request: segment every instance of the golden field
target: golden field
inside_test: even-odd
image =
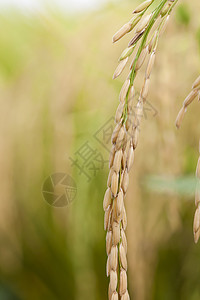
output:
[[[113,82],[112,77],[119,56],[128,43],[131,34],[115,45],[111,43],[112,34],[131,17],[132,10],[139,1],[123,1],[108,4],[98,11],[76,15],[71,15],[55,10],[48,10],[44,13],[26,15],[14,10],[8,10],[1,13],[0,50],[0,179],[1,191],[0,216],[0,300],[28,300],[65,300],[106,299],[108,282],[105,271],[106,258],[102,203],[107,181],[109,152],[109,135],[102,137],[103,131],[108,124],[112,125],[118,101],[118,95],[127,72]],[[197,0],[190,3],[184,0],[177,6],[166,31],[159,43],[154,71],[152,76],[150,92],[143,122],[126,200],[126,206],[128,214],[128,265],[129,287],[131,299],[140,300],[171,300],[200,300],[200,263],[199,259],[200,245],[193,242],[192,224],[194,211],[195,169],[197,161],[200,132],[199,114],[200,108],[197,101],[189,108],[181,128],[178,132],[175,127],[175,119],[183,100],[190,91],[192,83],[199,74],[200,66],[200,27],[199,16],[200,4]],[[48,176],[55,173],[69,174],[75,181],[77,188],[77,193],[73,202],[63,208],[56,208],[45,202],[42,193],[43,184]],[[78,153],[85,143],[104,161],[97,161],[97,169],[88,169],[89,160],[85,163],[90,179],[71,162],[78,157]],[[137,76],[135,87],[139,93],[143,81],[144,69]]]

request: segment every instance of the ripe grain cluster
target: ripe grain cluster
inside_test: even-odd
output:
[[[127,276],[127,241],[125,232],[127,225],[127,218],[125,206],[125,198],[127,193],[129,182],[129,173],[134,162],[135,152],[138,143],[144,104],[148,95],[150,84],[150,78],[155,61],[156,52],[159,39],[166,27],[169,20],[170,14],[178,0],[162,0],[158,6],[152,11],[148,12],[154,0],[146,0],[137,7],[133,12],[133,18],[119,29],[113,37],[113,43],[119,41],[124,35],[134,32],[128,45],[119,58],[119,62],[112,79],[117,78],[126,68],[132,55],[133,58],[129,66],[129,71],[128,76],[123,85],[119,97],[119,104],[116,112],[115,119],[116,125],[112,135],[112,148],[110,153],[109,168],[109,174],[107,184],[107,189],[104,196],[103,207],[105,212],[104,223],[104,227],[107,232],[106,239],[107,264],[106,268],[106,272],[110,279],[108,294],[109,300],[129,300],[130,298],[128,291]],[[138,99],[135,98],[134,80],[141,68],[146,62],[146,70],[144,75],[144,79]]]
[[[195,81],[192,86],[192,90],[191,91],[185,99],[182,107],[178,114],[176,121],[176,128],[180,128],[186,112],[190,104],[191,104],[197,97],[199,102],[200,100],[200,75]],[[199,239],[200,235],[200,157],[199,157],[196,170],[197,185],[196,186],[195,201],[196,209],[194,219],[193,227],[194,239],[195,243],[197,243]],[[199,154],[200,152],[200,140],[199,142]]]

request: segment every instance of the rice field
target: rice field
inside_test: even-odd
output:
[[[0,214],[0,299],[33,300],[64,300],[107,299],[106,259],[103,202],[107,179],[111,131],[114,125],[115,112],[118,105],[118,95],[126,78],[125,74],[113,81],[112,76],[120,55],[130,40],[130,35],[113,47],[112,36],[126,20],[139,1],[110,2],[100,10],[73,16],[56,10],[32,15],[26,15],[14,10],[2,11],[0,15],[0,106],[0,179],[1,191]],[[200,298],[199,278],[200,274],[199,252],[200,246],[194,244],[192,231],[194,211],[195,172],[199,154],[198,144],[200,135],[199,114],[199,102],[195,102],[189,108],[180,129],[176,131],[175,120],[183,101],[191,90],[191,85],[200,73],[200,26],[198,13],[200,6],[198,1],[188,2],[184,0],[175,9],[166,31],[160,40],[144,115],[141,126],[140,138],[135,155],[134,167],[130,174],[129,189],[126,196],[128,253],[128,285],[131,299],[142,300],[172,299],[196,300]],[[61,179],[66,180],[66,199],[51,198],[51,184],[55,184],[59,195],[62,191]],[[135,83],[135,90],[139,93],[145,76],[140,72]]]

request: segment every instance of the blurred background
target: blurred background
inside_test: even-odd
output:
[[[0,179],[1,192],[0,213],[0,300],[65,300],[106,299],[108,282],[105,272],[106,258],[102,203],[107,181],[110,138],[119,92],[128,70],[113,83],[112,77],[118,58],[130,38],[131,34],[115,45],[111,43],[112,36],[131,16],[131,12],[140,1],[75,0],[69,1],[0,0]],[[177,131],[174,125],[181,103],[191,88],[192,83],[200,73],[200,23],[199,18],[200,2],[183,0],[176,8],[165,33],[160,40],[145,113],[126,200],[128,216],[128,274],[131,299],[139,300],[200,299],[200,244],[194,246],[192,228],[194,210],[195,170],[198,157],[198,144],[200,135],[199,112],[199,103],[195,102],[189,109],[181,129]],[[62,189],[61,174],[65,174],[68,202],[61,202],[57,205],[51,201],[52,190],[59,194]],[[136,81],[136,90],[140,92],[145,70],[141,70]],[[48,178],[55,179],[51,187]],[[45,198],[44,190],[50,195]]]

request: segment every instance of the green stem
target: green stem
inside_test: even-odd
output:
[[[136,72],[135,70],[136,64],[143,49],[147,39],[149,33],[159,15],[162,9],[167,2],[169,0],[163,0],[160,4],[152,13],[153,15],[146,30],[142,39],[142,41],[136,55],[135,59],[130,76],[130,85],[129,89],[127,93],[126,99],[126,103],[124,108],[123,117],[123,124],[125,124],[127,120],[127,111],[128,97],[130,90],[130,89],[133,84],[134,80],[136,76]],[[175,0],[171,7],[170,8],[166,16],[167,17],[171,12],[175,5],[177,4],[178,0]],[[162,25],[164,20],[160,23],[159,30],[161,27],[161,23]],[[144,14],[144,13],[147,9],[141,13]]]
[[[136,75],[135,68],[137,62],[146,42],[148,35],[151,29],[160,13],[163,7],[168,0],[163,0],[159,6],[158,6],[154,12],[152,17],[146,30],[143,37],[142,41],[138,50],[136,56],[133,66],[130,76],[130,86],[133,85],[133,81],[134,81]]]
[[[165,4],[168,0],[163,0],[159,6],[153,11],[153,15],[145,32],[141,43],[136,55],[135,59],[130,76],[130,86],[127,93],[126,98],[126,102],[124,108],[123,115],[123,119],[122,123],[125,124],[127,120],[127,110],[128,98],[131,86],[132,86],[136,75],[136,73],[135,69],[137,61],[143,49],[147,39],[149,33],[156,20],[162,9]],[[144,14],[144,13],[146,10],[145,11],[141,13]]]

